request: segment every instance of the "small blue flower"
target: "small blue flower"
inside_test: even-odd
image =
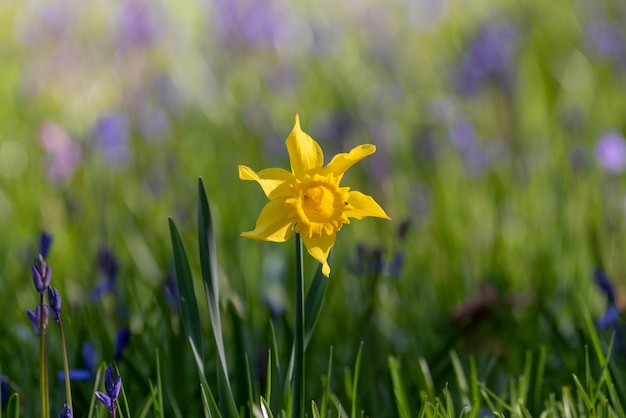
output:
[[[34,285],[36,289],[39,293],[43,293],[48,287],[50,283],[51,279],[51,270],[50,266],[46,264],[44,257],[40,254],[34,261],[32,267],[32,274]]]
[[[114,290],[115,284],[119,269],[118,263],[116,258],[112,251],[105,247],[101,247],[98,252],[97,259],[98,270],[102,275],[100,280],[92,290],[91,295],[92,299],[96,300],[101,298]]]
[[[55,322],[58,324],[60,323],[60,315],[62,302],[61,297],[58,291],[55,287],[48,287],[48,301],[50,309],[50,312]]]
[[[115,342],[114,353],[114,359],[116,362],[122,358],[123,353],[125,349],[128,345],[130,343],[131,335],[130,329],[126,327],[121,327],[118,331]]]
[[[615,303],[615,294],[613,285],[610,279],[606,274],[602,268],[597,267],[594,272],[594,278],[596,283],[605,294],[608,300],[609,304],[614,305]]]
[[[4,377],[5,376],[0,375],[0,408],[4,407],[8,402],[9,394],[9,385],[7,381]]]
[[[71,410],[67,404],[66,403],[62,411],[60,412],[59,417],[60,418],[72,418],[72,414]]]
[[[112,365],[109,365],[105,373],[105,379],[104,381],[106,394],[102,392],[98,391],[95,392],[96,397],[103,403],[112,415],[115,413],[115,401],[116,401],[121,389],[121,376],[117,376],[115,379],[115,372]]]
[[[28,309],[27,314],[29,319],[34,329],[36,334],[39,335],[40,333],[40,313],[41,311],[40,306],[37,306],[34,312]],[[48,307],[45,305],[43,305],[44,318],[43,321],[43,326],[44,334],[47,327],[48,321]]]
[[[40,235],[39,244],[39,253],[43,258],[47,257],[52,241],[52,235],[51,235],[45,231],[41,231]]]
[[[82,354],[83,360],[85,367],[84,369],[75,369],[69,370],[69,376],[71,381],[88,381],[92,380],[93,376],[93,371],[95,367],[96,361],[96,353],[94,348],[89,342],[85,342],[82,346]],[[58,378],[61,382],[65,380],[65,375],[64,371],[58,371]]]

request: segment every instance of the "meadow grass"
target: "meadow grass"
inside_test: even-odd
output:
[[[236,2],[230,9],[217,0],[209,7],[188,2],[177,8],[163,0],[152,5],[136,0],[105,7],[98,2],[0,3],[0,225],[0,281],[4,293],[0,323],[0,417],[41,417],[45,396],[55,417],[71,397],[74,417],[104,417],[111,414],[94,393],[109,394],[104,381],[109,363],[123,379],[116,407],[117,417],[290,417],[296,408],[309,417],[445,417],[472,416],[594,417],[625,416],[626,392],[623,310],[626,130],[624,6],[618,1],[437,2],[345,3],[324,0],[317,6],[273,0]],[[297,111],[304,130],[320,143],[327,158],[363,143],[375,144],[378,150],[346,174],[346,184],[376,198],[392,220],[359,220],[341,230],[330,257],[331,278],[324,278],[317,263],[305,251],[300,268],[304,294],[303,327],[295,327],[296,257],[292,241],[283,245],[243,239],[267,200],[257,186],[238,180],[237,166],[289,168],[284,142]],[[48,387],[42,396],[40,342],[26,314],[40,303],[29,269],[41,249],[40,232],[53,236],[46,261],[52,268],[52,283],[62,298],[63,340],[51,318],[45,338]],[[305,383],[293,389],[295,366],[303,366]],[[302,338],[303,355],[293,355],[296,337]],[[64,354],[72,389],[65,388]]]

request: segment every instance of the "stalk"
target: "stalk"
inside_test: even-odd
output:
[[[62,346],[63,360],[65,378],[66,400],[67,404],[72,412],[73,415],[73,411],[71,389],[68,360],[66,346],[64,331],[62,323],[60,316],[59,317],[59,322],[58,322],[61,341]]]
[[[295,331],[294,342],[295,360],[294,364],[293,387],[293,401],[292,418],[303,418],[304,414],[303,410],[305,389],[304,368],[305,370],[304,361],[304,282],[303,267],[302,244],[300,235],[296,232],[295,237],[296,248],[295,303],[295,322],[294,327]]]

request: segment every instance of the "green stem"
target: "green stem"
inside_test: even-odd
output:
[[[295,360],[294,364],[293,387],[293,401],[292,418],[303,418],[304,414],[303,410],[305,393],[304,364],[304,286],[303,263],[303,255],[301,238],[299,234],[295,234],[296,252],[295,315],[295,322],[294,327],[295,331],[294,342]]]
[[[67,404],[74,415],[72,403],[71,386],[70,381],[68,360],[66,346],[64,331],[61,319],[59,316],[59,322],[58,322],[61,341],[62,347],[63,359],[65,379],[66,399]]]
[[[41,413],[43,418],[49,418],[48,393],[47,370],[47,362],[45,346],[45,337],[44,320],[45,316],[44,309],[44,297],[43,292],[40,293],[39,316],[39,337],[40,359],[40,391]]]

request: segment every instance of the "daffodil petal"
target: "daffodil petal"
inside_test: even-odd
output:
[[[355,147],[347,153],[341,153],[334,156],[327,166],[322,169],[320,174],[325,175],[332,174],[340,179],[346,171],[353,165],[367,156],[373,154],[376,150],[376,146],[369,144],[365,144]]]
[[[293,233],[292,220],[288,219],[289,212],[285,205],[285,198],[281,198],[271,201],[264,206],[257,220],[254,231],[243,232],[241,236],[252,239],[279,242],[283,242],[289,239]]]
[[[348,202],[353,208],[344,213],[349,217],[360,219],[370,216],[375,217],[390,219],[383,209],[378,205],[372,197],[357,191],[350,191]]]
[[[295,176],[299,177],[309,170],[322,167],[323,165],[323,152],[318,143],[307,134],[301,130],[300,126],[299,115],[295,114],[295,124],[293,129],[286,141],[287,148],[290,160],[292,171]]]
[[[272,200],[278,197],[290,196],[290,190],[289,183],[293,178],[293,174],[286,170],[279,168],[271,168],[262,170],[257,173],[247,166],[239,165],[239,177],[243,180],[253,180],[259,183],[267,197]]]
[[[330,268],[327,261],[329,253],[335,242],[336,238],[336,233],[329,235],[322,235],[321,237],[313,238],[308,238],[302,235],[302,239],[310,255],[322,264],[322,273],[328,278],[330,273]]]

